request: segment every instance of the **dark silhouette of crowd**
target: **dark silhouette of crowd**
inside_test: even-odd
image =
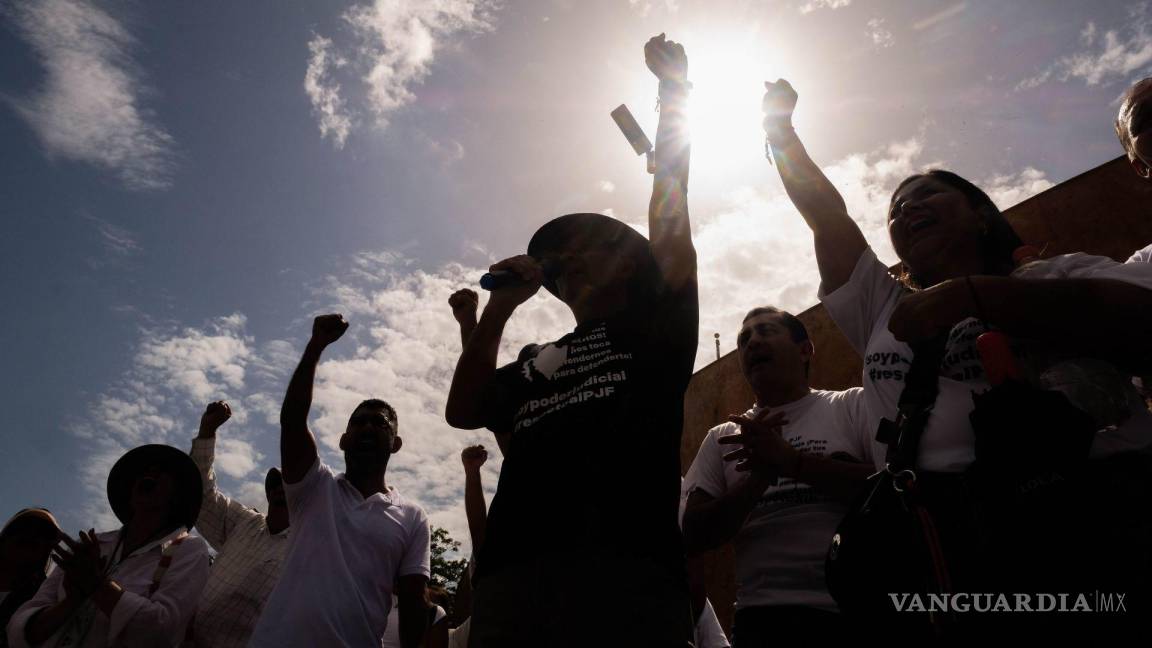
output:
[[[399,413],[386,401],[368,397],[351,411],[342,437],[343,472],[323,462],[308,423],[316,366],[351,325],[339,314],[319,315],[285,394],[280,417],[280,466],[266,472],[266,513],[248,508],[219,490],[213,468],[216,436],[232,415],[228,402],[208,403],[189,451],[147,444],[128,451],[108,473],[107,499],[121,527],[70,535],[45,508],[23,508],[0,531],[0,617],[6,626],[5,646],[471,646],[475,648],[547,646],[696,646],[841,645],[861,641],[959,645],[1005,636],[1044,641],[1147,637],[1152,554],[1152,418],[1142,377],[1152,373],[1152,244],[1125,263],[1081,252],[1051,257],[1024,243],[986,192],[953,172],[933,168],[905,179],[892,192],[886,223],[900,271],[880,263],[836,188],[809,155],[792,122],[799,94],[785,79],[764,84],[764,131],[769,155],[796,210],[812,232],[820,279],[818,298],[863,362],[862,386],[838,392],[812,388],[809,376],[821,356],[802,320],[752,295],[728,295],[749,308],[735,336],[739,367],[755,401],[707,433],[686,475],[679,464],[684,402],[699,342],[697,262],[689,217],[688,58],[683,47],[660,34],[644,45],[645,63],[658,81],[659,112],[647,237],[613,217],[592,213],[563,214],[536,230],[521,253],[490,267],[505,278],[480,309],[479,294],[464,287],[448,300],[462,343],[444,414],[454,428],[492,430],[503,462],[490,507],[480,475],[491,451],[481,444],[461,450],[471,553],[453,600],[430,585],[430,524],[416,494],[402,494],[387,480],[389,460],[403,448]],[[511,363],[497,362],[505,326],[541,288],[572,310],[576,328],[555,340],[526,346]],[[1125,94],[1114,127],[1136,174],[1152,180],[1152,79],[1144,79]],[[705,551],[732,544],[736,598],[733,628],[723,629],[705,592]]]

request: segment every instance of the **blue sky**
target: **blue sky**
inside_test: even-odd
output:
[[[102,490],[108,466],[125,449],[146,441],[188,446],[204,403],[227,397],[238,414],[220,433],[222,486],[251,504],[260,505],[262,472],[277,461],[277,408],[314,314],[336,308],[353,324],[320,368],[313,422],[328,461],[341,466],[334,443],[354,403],[372,395],[398,406],[405,446],[392,465],[393,482],[459,538],[465,538],[458,451],[486,435],[450,430],[440,417],[459,342],[445,299],[494,260],[520,252],[537,225],[568,211],[602,211],[643,228],[650,180],[607,114],[624,102],[653,135],[655,83],[643,65],[642,44],[659,31],[686,44],[694,86],[692,208],[704,288],[699,366],[714,358],[712,332],[729,351],[742,312],[768,302],[799,310],[815,303],[816,278],[809,237],[765,161],[757,117],[763,79],[789,78],[801,94],[796,126],[885,260],[893,260],[881,223],[889,191],[906,174],[929,165],[945,165],[981,183],[1005,207],[1120,154],[1110,124],[1121,91],[1152,68],[1152,8],[1134,2],[872,2],[865,0],[795,0],[778,2],[397,0],[166,3],[29,0],[0,3],[0,285],[6,302],[0,330],[7,351],[0,386],[0,424],[6,444],[0,466],[0,512],[36,504],[56,510],[68,530],[112,524]],[[540,296],[523,308],[507,335],[504,358],[525,342],[558,337],[572,320],[560,304]],[[574,452],[604,452],[590,438],[573,439]],[[490,490],[498,473],[498,455],[485,473]]]

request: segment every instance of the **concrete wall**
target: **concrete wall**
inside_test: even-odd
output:
[[[1125,158],[1120,157],[1073,178],[1006,210],[1005,215],[1024,241],[1042,250],[1045,257],[1077,251],[1105,255],[1124,261],[1134,250],[1152,242],[1152,183],[1136,177]],[[743,412],[753,403],[753,395],[740,373],[735,352],[731,352],[694,374],[685,401],[685,422],[681,450],[682,469],[686,471],[708,429],[723,421],[728,414]],[[828,317],[822,306],[817,305],[800,314],[815,344],[816,354],[811,370],[812,387],[826,389],[842,389],[861,384],[861,360]],[[730,545],[705,554],[699,561],[705,570],[708,593],[724,628],[731,628],[735,591],[732,550]],[[720,335],[734,335],[735,331],[721,331]],[[749,302],[750,308],[761,304]]]

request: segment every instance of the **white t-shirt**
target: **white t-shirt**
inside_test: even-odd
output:
[[[736,559],[737,607],[796,605],[836,611],[837,607],[826,589],[823,568],[830,540],[847,509],[847,503],[821,493],[810,485],[781,477],[779,483],[766,489],[734,540]],[[798,450],[820,456],[845,453],[860,461],[872,462],[871,438],[873,433],[864,410],[862,389],[855,388],[839,392],[815,390],[794,402],[771,408],[773,412],[783,412],[789,421],[781,433]],[[738,425],[726,423],[709,430],[684,480],[685,493],[701,489],[716,499],[737,488],[748,476],[735,470],[735,462],[725,462],[722,456],[735,448],[718,444],[718,438],[739,432]],[[761,408],[752,408],[746,415],[756,414]]]
[[[317,460],[298,483],[284,483],[293,527],[289,547],[278,582],[252,635],[251,647],[378,646],[385,631],[396,579],[405,575],[430,575],[430,536],[427,516],[420,506],[406,500],[393,488],[365,499],[348,480]]]
[[[870,419],[877,422],[881,417],[894,418],[912,357],[910,345],[895,339],[888,327],[888,321],[900,298],[909,292],[867,248],[860,256],[849,280],[830,295],[820,288],[820,297],[830,316],[863,359],[864,396]],[[974,460],[974,436],[968,416],[973,406],[972,394],[989,389],[975,345],[976,338],[986,329],[977,319],[967,319],[956,325],[950,333],[941,367],[937,401],[922,436],[917,466],[928,471],[961,472]],[[1024,278],[1110,278],[1152,288],[1152,264],[1121,264],[1111,259],[1076,253],[1036,262],[1018,270],[1014,275]],[[1092,456],[1105,456],[1121,450],[1143,447],[1152,441],[1152,420],[1144,406],[1132,410],[1127,424],[1098,432],[1092,448]],[[878,468],[884,463],[885,447],[875,443],[873,457]]]
[[[1151,244],[1141,249],[1136,251],[1125,263],[1152,263],[1152,244]]]

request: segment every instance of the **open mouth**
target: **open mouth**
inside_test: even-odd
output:
[[[756,368],[772,364],[773,359],[770,354],[759,354],[749,357],[747,365],[750,368]]]
[[[911,235],[919,233],[931,227],[937,223],[937,219],[929,216],[911,218],[906,227],[907,232]]]

